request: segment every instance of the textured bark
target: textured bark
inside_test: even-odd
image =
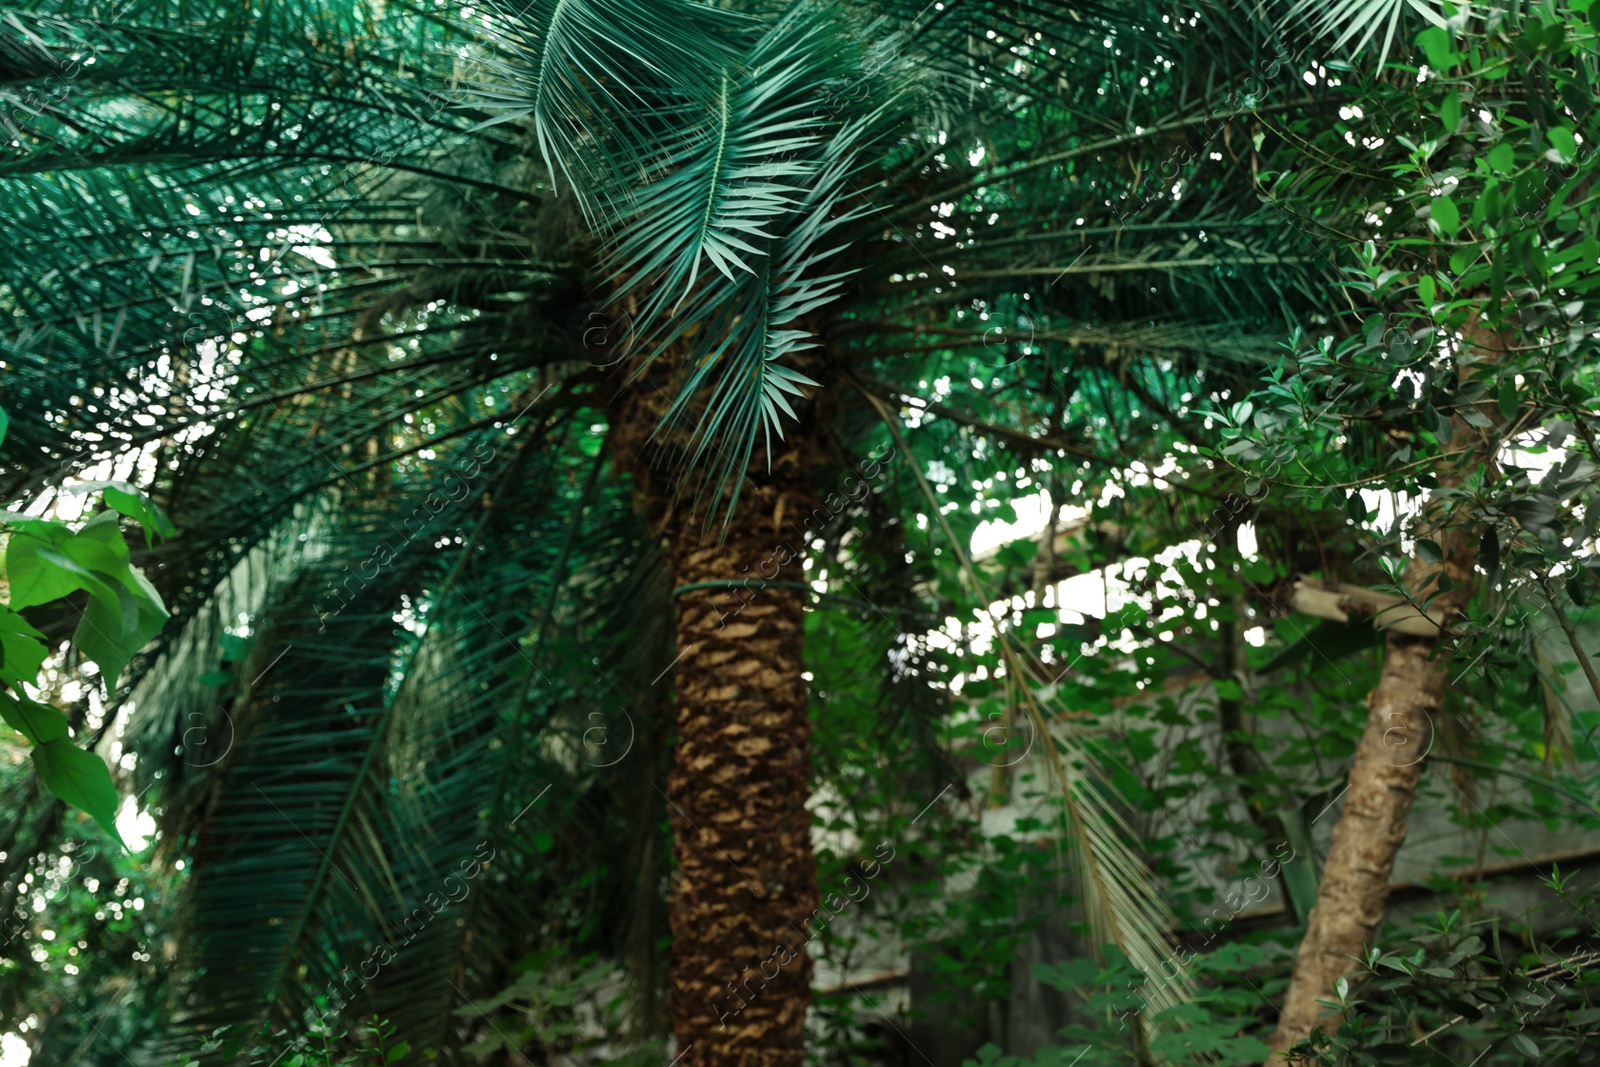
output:
[[[1368,698],[1368,717],[1348,781],[1343,810],[1334,828],[1317,895],[1297,957],[1267,1064],[1282,1063],[1285,1053],[1319,1026],[1330,1033],[1341,1023],[1339,1015],[1325,1016],[1321,1000],[1333,1000],[1338,978],[1360,969],[1383,918],[1391,873],[1407,832],[1410,812],[1449,678],[1448,654],[1438,646],[1449,637],[1442,631],[1432,637],[1390,632],[1386,635],[1384,664],[1380,680]],[[1475,532],[1445,522],[1435,507],[1415,534],[1439,543],[1445,558],[1440,564],[1413,557],[1401,580],[1415,602],[1427,604],[1431,617],[1455,619],[1470,597],[1478,544]],[[1441,486],[1456,488],[1487,452],[1477,433],[1456,415],[1451,445],[1438,473]],[[1439,575],[1448,576],[1449,589],[1439,592]]]
[[[679,659],[662,684],[674,683],[677,736],[667,791],[676,862],[670,907],[672,942],[667,1008],[682,1067],[800,1067],[813,967],[805,945],[817,925],[818,888],[808,808],[811,767],[807,686],[802,676],[803,592],[773,584],[802,582],[802,545],[792,522],[815,507],[810,475],[815,410],[808,404],[785,444],[774,436],[771,463],[763,447],[756,448],[730,522],[723,527],[726,502],[709,528],[692,484],[675,494],[664,451],[685,446],[682,433],[646,441],[666,408],[671,364],[662,359],[662,372],[620,390],[611,405],[613,444],[634,478],[637,501],[666,546],[675,589],[700,583],[741,583],[685,591],[676,598]]]
[[[1275,1055],[1308,1036],[1316,1024],[1331,1030],[1339,1019],[1319,1019],[1324,1009],[1318,1001],[1332,996],[1338,977],[1357,969],[1383,918],[1391,871],[1408,829],[1408,817],[1432,735],[1433,718],[1441,704],[1446,681],[1444,658],[1430,659],[1435,642],[1425,638],[1392,635],[1387,639],[1383,676],[1369,697],[1369,717],[1349,776],[1344,808],[1335,827],[1314,906],[1296,957],[1292,979],[1272,1045]]]
[[[680,596],[678,620],[682,657],[677,668],[678,742],[668,791],[679,866],[671,913],[673,945],[668,1009],[686,1064],[747,1067],[799,1065],[803,1058],[802,1034],[813,966],[801,932],[819,904],[808,811],[810,726],[801,660],[803,602],[800,590],[769,588],[753,590],[696,590]],[[762,575],[777,581],[801,581],[800,554],[777,544],[774,494],[746,489],[725,543],[702,542],[696,522],[674,533],[671,553],[679,585]],[[749,602],[723,623],[722,616],[747,597]]]

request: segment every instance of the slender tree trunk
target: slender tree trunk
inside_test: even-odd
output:
[[[1449,678],[1448,655],[1440,645],[1448,636],[1420,637],[1391,633],[1386,636],[1384,664],[1380,680],[1368,698],[1368,717],[1349,777],[1342,812],[1334,828],[1317,895],[1296,959],[1268,1064],[1281,1063],[1287,1050],[1319,1026],[1330,1032],[1342,1021],[1338,1015],[1324,1016],[1323,1000],[1333,1000],[1338,978],[1360,969],[1382,921],[1395,858],[1407,835],[1409,815]],[[1435,504],[1415,535],[1435,541],[1445,554],[1442,562],[1430,562],[1417,555],[1409,561],[1401,580],[1415,602],[1426,601],[1446,619],[1456,616],[1470,597],[1477,554],[1476,534],[1446,521]],[[1441,487],[1458,488],[1473,464],[1485,457],[1477,432],[1455,416],[1451,444],[1438,475]]]
[[[800,1067],[813,969],[806,945],[819,899],[808,808],[811,769],[808,691],[802,675],[803,591],[778,585],[804,581],[802,549],[785,520],[809,514],[815,503],[810,486],[812,426],[809,407],[783,443],[774,436],[772,461],[758,444],[727,527],[725,499],[710,526],[692,483],[674,496],[660,447],[682,447],[682,439],[646,440],[664,412],[669,391],[664,371],[621,390],[611,407],[614,440],[635,481],[637,500],[665,544],[677,595],[678,660],[660,684],[674,684],[677,734],[667,794],[676,858],[670,904],[671,948],[667,1012],[677,1041],[678,1067]]]

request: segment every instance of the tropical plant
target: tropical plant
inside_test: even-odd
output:
[[[75,528],[66,521],[7,510],[0,519],[5,535],[5,564],[0,583],[7,595],[0,614],[0,719],[26,740],[39,782],[55,796],[91,815],[112,838],[120,841],[115,822],[119,804],[116,788],[103,758],[73,742],[71,719],[35,696],[48,687],[40,673],[53,650],[45,632],[35,628],[23,611],[55,631],[62,621],[77,616],[68,654],[91,662],[110,695],[116,693],[121,675],[134,655],[157,634],[168,617],[159,595],[140,571],[132,567],[119,522],[126,515],[142,525],[147,543],[158,533],[168,537],[174,532],[163,514],[140,490],[123,482],[91,482],[74,485],[74,493],[101,493],[107,507]],[[0,409],[0,442],[9,419]]]
[[[1457,232],[1417,129],[1404,153],[1353,144],[1334,118],[1370,96],[1420,128],[1438,111],[1471,128],[1460,89],[1412,72],[1297,69],[1323,27],[1240,5],[850,5],[541,0],[513,11],[410,1],[284,0],[206,8],[137,0],[106,15],[58,4],[7,20],[0,89],[14,106],[0,177],[10,433],[0,453],[8,497],[71,490],[69,469],[105,465],[172,517],[174,536],[128,553],[172,615],[106,709],[129,790],[160,818],[156,863],[183,888],[169,985],[118,993],[128,1012],[164,997],[163,1053],[223,1026],[335,1027],[357,1010],[393,1017],[409,1055],[455,1062],[560,1044],[568,1019],[516,967],[556,948],[626,965],[631,1037],[645,1043],[670,1023],[683,1064],[799,1063],[816,953],[849,950],[841,883],[864,884],[873,842],[896,855],[870,908],[926,943],[964,930],[968,985],[995,996],[1028,881],[1071,880],[1035,896],[1075,897],[1105,967],[1165,972],[1176,914],[1207,901],[1159,820],[1218,772],[1186,737],[1178,773],[1151,770],[1157,728],[1214,730],[1242,828],[1213,847],[1250,867],[1300,845],[1343,769],[1281,775],[1252,724],[1258,711],[1316,698],[1322,737],[1282,742],[1302,766],[1360,734],[1341,699],[1377,673],[1261,690],[1253,675],[1357,653],[1375,634],[1311,632],[1281,606],[1299,573],[1382,585],[1359,488],[1443,488],[1396,593],[1441,616],[1463,605],[1485,521],[1508,533],[1490,552],[1531,593],[1567,577],[1555,517],[1589,469],[1488,499],[1451,421],[1511,438],[1547,414],[1588,431],[1580,338],[1553,367],[1506,343],[1478,382],[1415,363],[1417,402],[1393,400],[1394,362],[1411,360],[1424,316],[1440,331],[1525,329],[1550,342],[1577,316],[1532,318],[1588,247],[1583,180],[1540,203],[1540,220],[1441,272],[1439,242]],[[1273,876],[1302,919],[1354,910],[1372,922],[1331,939],[1314,917],[1279,1042],[1305,1035],[1346,948],[1371,940],[1388,873],[1350,885],[1347,847],[1325,869],[1282,864]],[[1130,1054],[1257,1055],[1257,1044],[1189,1005],[1194,981],[1180,963],[1131,1016]],[[1111,568],[1140,583],[1127,603],[1073,627],[1048,592],[1067,576]],[[1377,714],[1351,780],[1395,792],[1383,840],[1391,864],[1419,763],[1385,760]],[[987,761],[989,800],[1036,803],[1012,839],[979,836],[958,763]],[[1383,683],[1442,701],[1437,637],[1387,633],[1385,655],[1411,675]],[[1046,531],[986,559],[969,552],[974,529],[1041,493]],[[26,798],[4,845],[15,876],[59,836],[58,807]],[[1542,131],[1454,177],[1487,198],[1543,151]],[[1420,46],[1473,84],[1505,69],[1502,52],[1441,41],[1436,27]],[[1392,335],[1341,311],[1382,312],[1413,279],[1426,306]],[[1428,206],[1430,220],[1364,246],[1377,204]],[[1589,62],[1566,29],[1547,34],[1554,68]],[[527,1028],[508,1041],[478,1004],[525,1012]],[[1212,704],[1163,702],[1196,667]],[[971,871],[977,902],[943,900],[944,878]],[[93,1049],[93,1028],[63,1012],[50,1022]],[[1253,663],[1245,637],[1270,622],[1274,646]],[[1510,633],[1472,611],[1471,641]],[[1348,804],[1338,834],[1353,841],[1363,805]],[[1061,529],[1067,506],[1090,513],[1078,536]]]

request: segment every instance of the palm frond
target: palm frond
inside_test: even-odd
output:
[[[865,207],[846,207],[861,154],[897,117],[893,109],[904,102],[887,76],[888,96],[861,115],[841,120],[836,105],[819,105],[815,94],[822,86],[825,99],[860,75],[861,54],[830,42],[826,12],[812,4],[800,4],[769,28],[738,66],[727,64],[703,117],[670,131],[661,176],[635,192],[607,260],[618,304],[637,306],[632,323],[644,352],[636,374],[675,345],[685,347],[676,394],[662,424],[667,428],[698,412],[689,467],[717,451],[701,491],[737,499],[739,479],[759,438],[783,433],[782,417],[795,415],[790,401],[816,382],[780,361],[814,344],[802,322],[835,299],[850,271],[829,265],[847,243],[834,235],[861,217]]]
[[[531,116],[538,150],[551,174],[563,178],[591,218],[603,222],[602,207],[613,207],[618,184],[634,181],[639,168],[660,166],[655,154],[640,145],[648,134],[639,116],[682,108],[716,92],[719,73],[737,54],[737,39],[754,25],[746,15],[685,0],[536,0],[517,9],[499,4],[488,37],[494,51],[483,60],[490,78],[465,94],[491,116],[483,127]]]
[[[1294,0],[1288,10],[1286,22],[1307,22],[1319,36],[1334,37],[1331,47],[1337,50],[1359,36],[1351,51],[1359,54],[1381,29],[1385,32],[1378,62],[1380,70],[1386,61],[1402,18],[1408,9],[1432,25],[1447,29],[1448,24],[1441,6],[1432,0],[1337,0],[1330,4],[1306,0]]]

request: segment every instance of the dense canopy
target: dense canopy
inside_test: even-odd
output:
[[[645,1067],[1594,1063],[1600,1043],[1600,700],[1596,493],[1600,491],[1600,232],[1594,174],[1600,42],[1591,2],[903,0],[43,0],[0,16],[0,975],[0,1065],[635,1064]]]

